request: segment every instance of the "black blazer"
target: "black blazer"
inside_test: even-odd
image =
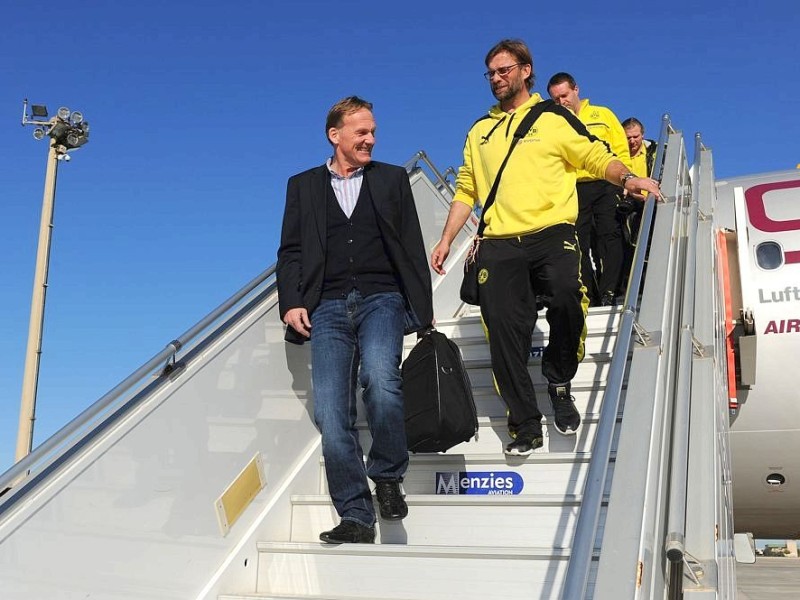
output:
[[[286,201],[277,265],[277,277],[280,317],[282,321],[287,311],[293,308],[305,307],[310,317],[320,301],[324,276],[327,233],[326,193],[330,178],[326,164],[292,176],[288,181]],[[380,231],[390,259],[399,279],[406,304],[406,334],[426,328],[433,322],[432,293],[430,273],[418,218],[407,173],[403,167],[372,161],[365,167],[363,185],[367,186],[374,206]],[[288,326],[285,340],[294,343],[303,343],[307,339]]]

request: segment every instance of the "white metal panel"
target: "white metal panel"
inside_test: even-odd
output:
[[[123,598],[188,598],[199,591],[249,528],[247,523],[259,514],[319,437],[308,415],[309,370],[304,348],[288,347],[282,340],[283,330],[275,314],[266,310],[275,300],[270,297],[262,308],[206,349],[162,390],[148,399],[63,472],[50,478],[38,494],[29,498],[0,524],[0,573],[4,597],[53,599],[94,596],[115,600]],[[214,501],[256,452],[263,453],[269,485],[255,500],[227,537],[222,537],[216,523]]]

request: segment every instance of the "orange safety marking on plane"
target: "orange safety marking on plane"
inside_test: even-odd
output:
[[[732,311],[727,245],[724,231],[717,231],[717,245],[722,282],[722,287],[724,303],[727,364],[728,391],[729,407],[734,408],[738,407],[738,398],[736,392],[735,357],[735,344],[733,336],[734,325]]]

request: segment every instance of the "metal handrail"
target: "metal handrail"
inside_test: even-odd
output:
[[[695,141],[695,175],[686,233],[687,241],[681,311],[681,334],[679,339],[677,380],[674,410],[668,509],[667,534],[664,547],[668,559],[675,564],[683,561],[685,550],[684,545],[686,508],[689,444],[689,424],[691,408],[691,391],[693,344],[696,261],[699,181],[701,143],[699,133]]]
[[[436,179],[437,182],[443,189],[448,191],[451,197],[454,193],[452,186],[433,164],[427,155],[424,150],[419,150],[412,158],[408,160],[404,166],[407,171],[411,171],[419,160],[423,161],[429,169]]]
[[[28,472],[45,468],[67,453],[71,446],[63,445],[73,434],[83,428],[97,416],[105,411],[117,399],[175,356],[178,351],[232,308],[275,273],[276,266],[272,265],[252,280],[197,323],[168,344],[165,348],[137,369],[119,384],[82,412],[39,446],[0,476],[0,492],[6,492],[22,481]],[[8,493],[0,497],[0,503],[8,498]]]
[[[646,248],[654,218],[656,198],[650,193],[645,203],[635,251],[618,334],[602,404],[596,433],[571,549],[570,557],[561,596],[562,600],[576,600],[585,597],[605,484],[625,371],[632,339],[635,311],[644,271]],[[669,115],[664,114],[654,165],[660,169],[663,162],[665,148],[670,129]],[[653,173],[654,178],[660,179],[661,173]]]

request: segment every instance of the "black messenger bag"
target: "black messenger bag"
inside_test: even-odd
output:
[[[408,447],[411,452],[442,452],[475,436],[478,428],[477,414],[470,384],[458,345],[441,333],[432,328],[422,336],[402,364],[402,378],[405,409],[405,424]]]

